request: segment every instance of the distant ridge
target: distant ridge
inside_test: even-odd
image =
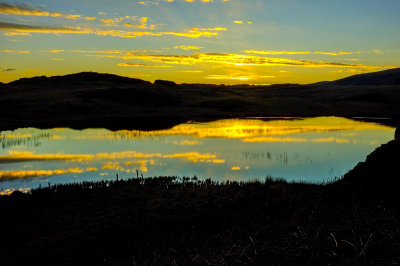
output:
[[[0,82],[0,85],[14,85],[33,84],[46,83],[44,82],[53,83],[62,82],[73,83],[80,82],[84,83],[89,82],[113,82],[137,84],[150,84],[152,83],[141,79],[126,77],[113,74],[93,72],[80,72],[78,73],[69,74],[61,76],[52,76],[48,77],[44,76],[38,76],[30,78],[22,78],[5,84]],[[372,85],[400,85],[400,68],[394,68],[394,69],[355,75],[329,82],[324,81],[311,84],[313,85],[332,85],[349,86]],[[165,80],[156,80],[154,84],[170,86],[175,86],[176,82]],[[269,86],[285,86],[298,85],[296,84],[291,84],[287,83],[285,84],[273,84]],[[199,85],[209,85],[207,84],[196,84]],[[244,84],[236,86],[244,86]]]
[[[92,72],[78,72],[80,73],[69,74],[61,76],[54,76],[48,77],[44,76],[40,76],[29,78],[22,78],[11,82],[7,84],[12,85],[25,85],[30,84],[41,85],[47,83],[54,84],[61,83],[68,84],[88,83],[109,82],[118,83],[141,84],[149,84],[151,83],[140,79],[125,77],[113,74]]]
[[[394,68],[396,69],[391,69],[377,72],[362,74],[355,75],[334,81],[328,84],[335,85],[345,85],[358,86],[363,85],[361,86],[368,85],[400,85],[400,68]]]
[[[175,125],[189,120],[204,121],[235,117],[297,117],[326,116],[390,118],[394,121],[400,121],[400,68],[352,76],[341,80],[304,85],[292,84],[279,84],[267,86],[198,84],[179,84],[165,80],[157,80],[153,83],[139,79],[92,72],[83,72],[61,76],[24,78],[0,86],[0,130],[31,126],[36,127],[73,127],[77,128],[102,127],[117,129],[158,129]]]

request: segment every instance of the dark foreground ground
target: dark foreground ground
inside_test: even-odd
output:
[[[203,181],[163,177],[151,179],[134,179],[116,182],[104,182],[67,185],[35,190],[29,195],[18,193],[0,198],[0,251],[1,265],[396,265],[400,263],[400,205],[398,189],[400,183],[398,170],[400,141],[392,141],[376,150],[340,181],[326,185],[291,184],[281,181],[268,180],[264,183],[236,183],[216,184],[210,181]]]

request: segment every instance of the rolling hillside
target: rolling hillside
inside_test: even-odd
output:
[[[383,117],[400,119],[400,68],[378,72],[358,75],[331,82],[323,82],[307,85],[285,84],[266,86],[238,85],[233,86],[198,84],[176,84],[172,82],[158,80],[154,83],[115,75],[86,72],[62,76],[25,78],[0,86],[0,129],[9,129],[28,126],[43,127],[53,127],[57,126],[81,128],[86,127],[135,128],[147,129],[167,127],[188,120],[210,120],[231,117],[262,116],[327,116],[331,115],[349,117]]]

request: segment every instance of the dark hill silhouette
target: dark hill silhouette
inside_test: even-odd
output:
[[[80,73],[64,75],[65,76],[53,76],[51,77],[41,76],[30,78],[22,78],[12,82],[8,83],[8,85],[17,86],[38,86],[61,85],[68,85],[75,86],[85,84],[92,85],[102,83],[110,83],[135,85],[140,84],[150,84],[150,82],[144,81],[140,79],[136,79],[132,78],[124,77],[112,74],[105,74],[93,72],[80,72]]]
[[[166,80],[155,80],[154,84],[157,85],[172,86],[177,86],[177,84],[175,82]]]
[[[369,85],[400,85],[400,68],[396,68],[394,69],[390,69],[388,70],[371,73],[364,74],[360,74],[341,79],[329,83],[332,85],[352,85],[357,86],[364,85],[362,86]]]
[[[2,85],[0,92],[0,129],[9,129],[28,126],[43,127],[68,127],[83,128],[88,127],[133,128],[145,129],[166,127],[189,120],[209,120],[232,117],[261,116],[328,116],[332,115],[350,117],[386,117],[400,120],[400,86],[398,82],[400,69],[393,69],[385,71],[358,75],[333,82],[323,82],[309,85],[281,84],[266,86],[238,85],[176,84],[172,81],[158,80],[153,83],[141,80],[109,74],[103,74],[92,72],[85,72],[63,76],[24,78]]]

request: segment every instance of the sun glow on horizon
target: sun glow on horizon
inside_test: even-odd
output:
[[[243,0],[227,1],[186,0],[164,1],[159,0],[134,2],[123,0],[112,4],[105,2],[100,3],[72,0],[65,3],[56,3],[46,0],[23,3],[12,0],[0,3],[0,81],[8,82],[24,77],[61,75],[87,71],[116,74],[129,77],[137,77],[147,80],[164,79],[182,83],[266,84],[279,83],[308,83],[341,78],[352,75],[399,67],[400,55],[397,45],[400,41],[397,29],[400,22],[396,12],[400,7],[398,2],[381,2],[373,0],[366,4],[361,0],[356,0],[351,3],[341,0],[322,6],[315,0],[299,5],[298,1],[290,0],[285,4],[269,0],[254,4]],[[341,12],[341,20],[337,19],[336,12]],[[294,8],[297,15],[292,17]],[[311,24],[309,17],[315,18]]]

